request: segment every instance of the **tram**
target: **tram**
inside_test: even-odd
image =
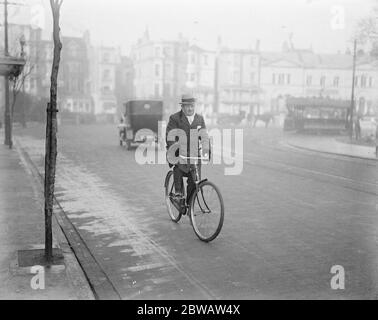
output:
[[[347,128],[348,120],[350,112],[350,101],[346,100],[336,100],[328,98],[299,98],[289,97],[286,102],[286,106],[288,110],[288,113],[285,119],[284,126],[284,130],[292,130],[300,132],[321,133],[343,133]]]

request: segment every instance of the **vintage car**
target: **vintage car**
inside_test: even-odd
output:
[[[124,124],[120,130],[120,145],[126,144],[127,150],[130,150],[133,144],[137,144],[149,142],[154,143],[158,141],[158,131],[159,121],[162,121],[163,115],[163,102],[160,100],[130,100],[124,104],[124,116],[123,114]]]

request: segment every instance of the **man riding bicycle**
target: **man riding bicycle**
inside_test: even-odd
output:
[[[175,196],[181,204],[185,203],[183,185],[183,177],[187,177],[187,203],[191,194],[195,189],[195,181],[196,177],[194,177],[191,168],[191,162],[179,156],[194,157],[200,157],[200,143],[202,146],[202,153],[204,158],[208,158],[210,150],[210,145],[205,122],[203,117],[195,112],[195,98],[189,94],[183,94],[181,100],[181,111],[170,116],[166,132],[166,140],[168,152],[167,159],[170,167],[174,166],[173,170],[174,174]],[[198,169],[199,177],[201,172],[199,164]]]

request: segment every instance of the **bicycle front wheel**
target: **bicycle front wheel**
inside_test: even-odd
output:
[[[165,199],[168,212],[170,217],[174,222],[178,222],[181,218],[182,214],[178,208],[174,205],[172,197],[173,197],[174,193],[174,180],[173,171],[169,171],[166,177],[165,182]]]
[[[197,190],[193,194],[190,201],[190,217],[194,231],[201,241],[209,242],[215,239],[219,234],[222,228],[224,219],[224,205],[222,196],[218,188],[211,182],[205,181],[200,183]]]

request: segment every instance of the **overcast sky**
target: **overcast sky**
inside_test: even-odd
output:
[[[345,51],[357,21],[370,13],[373,3],[378,0],[63,0],[61,16],[62,35],[80,35],[87,29],[91,32],[92,43],[122,47],[123,54],[128,54],[130,48],[144,32],[147,27],[152,39],[177,39],[179,31],[191,41],[208,49],[215,48],[217,36],[221,36],[223,44],[236,48],[253,48],[257,39],[261,40],[261,49],[267,51],[280,50],[283,42],[292,34],[292,39],[296,48],[312,48],[317,52],[330,52]],[[48,34],[51,23],[50,18],[49,0],[18,0],[28,4],[22,10],[31,10],[31,19],[38,24],[42,24]],[[11,19],[16,20],[21,18],[21,10],[12,8],[17,14],[12,15]],[[44,20],[40,16],[39,4],[44,6]]]

